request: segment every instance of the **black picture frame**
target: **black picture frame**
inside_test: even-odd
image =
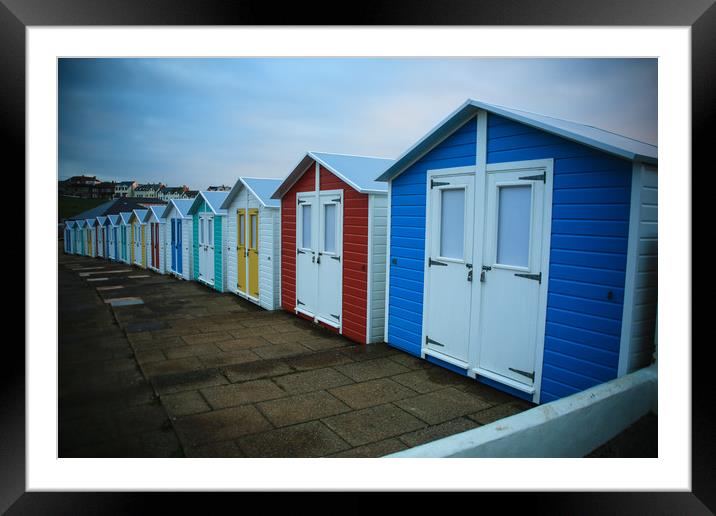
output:
[[[275,4],[257,1],[211,2],[196,0],[158,0],[151,2],[112,0],[0,0],[0,54],[3,71],[0,75],[2,113],[0,123],[5,124],[6,163],[14,163],[15,170],[25,167],[25,30],[27,26],[138,25],[404,25],[542,25],[689,26],[692,34],[692,158],[693,170],[711,171],[714,167],[706,165],[706,155],[711,143],[708,129],[716,114],[716,7],[713,0],[634,0],[629,2],[576,0],[455,0],[440,2],[425,0],[399,0],[383,3],[361,3],[360,8],[350,9],[341,2],[308,5],[300,2]],[[692,350],[692,491],[688,493],[551,493],[510,496],[515,502],[528,504],[530,512],[561,514],[709,513],[716,509],[716,466],[713,388],[708,382],[710,363],[707,356],[708,338],[700,342],[695,338]],[[10,514],[102,512],[102,508],[111,508],[111,512],[140,512],[148,507],[142,495],[127,493],[25,493],[25,353],[21,346],[6,340],[2,363],[0,404],[0,512],[9,509]],[[165,509],[174,504],[189,508],[184,496],[166,495],[160,497]],[[373,509],[370,498],[361,498],[353,508]],[[683,175],[685,180],[690,180],[691,171],[666,171]],[[6,172],[6,180],[16,177],[15,173]],[[413,501],[421,505],[420,497],[413,497]]]

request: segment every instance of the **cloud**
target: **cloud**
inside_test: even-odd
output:
[[[218,183],[233,184],[238,174],[274,177],[284,176],[307,150],[396,157],[469,97],[588,123],[648,141],[656,141],[657,60],[617,59],[501,59],[277,58],[265,59],[61,59],[59,69],[59,171],[62,178],[81,173],[97,174],[103,179],[157,180],[199,188]]]

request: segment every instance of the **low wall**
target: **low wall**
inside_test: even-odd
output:
[[[451,457],[583,457],[621,432],[650,411],[657,412],[657,373],[656,364],[573,395],[523,412],[468,431],[389,455],[388,458],[414,457],[428,458]]]

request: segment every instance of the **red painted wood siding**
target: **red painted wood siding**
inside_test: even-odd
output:
[[[343,335],[352,340],[362,343],[366,343],[367,307],[367,277],[368,255],[368,195],[359,193],[325,168],[320,166],[320,190],[331,190],[342,189],[344,193],[343,220],[343,260],[342,321]]]
[[[311,165],[307,170],[286,194],[281,198],[281,305],[286,311],[294,312],[296,295],[296,192],[315,191],[315,165]]]
[[[343,290],[342,317],[343,335],[352,340],[362,343],[366,343],[367,305],[368,228],[368,195],[360,193],[321,166],[320,171],[320,190],[342,189],[344,193],[343,220]],[[315,190],[315,164],[308,167],[304,174],[281,200],[281,266],[282,270],[281,289],[281,306],[286,310],[295,312],[296,272],[296,193]]]

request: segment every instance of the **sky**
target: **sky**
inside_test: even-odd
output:
[[[233,185],[238,176],[285,177],[308,151],[319,151],[396,158],[468,98],[586,123],[650,143],[657,144],[657,59],[606,59],[362,58],[66,59],[59,60],[59,178],[82,174],[96,175],[101,180],[160,182],[173,186],[185,184],[192,189],[205,189],[210,185]]]

